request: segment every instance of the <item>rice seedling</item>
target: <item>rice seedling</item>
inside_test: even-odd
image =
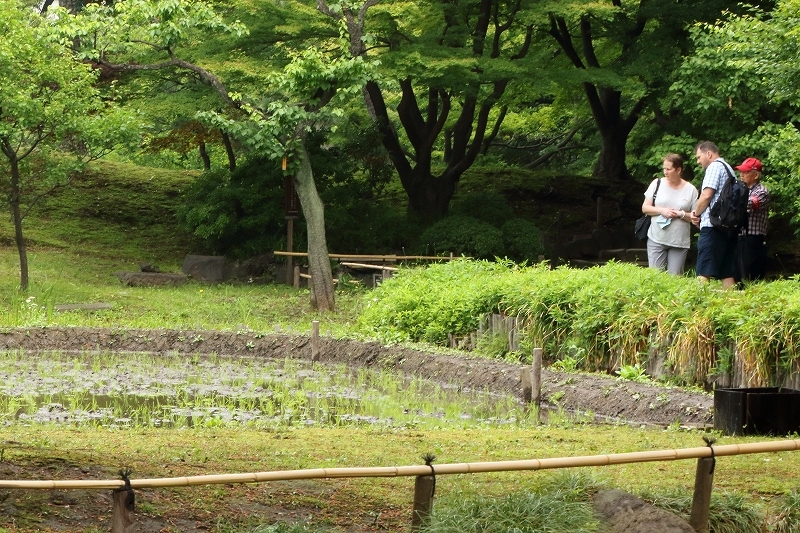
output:
[[[5,393],[0,404],[0,416],[8,423],[19,421],[145,427],[245,425],[254,427],[335,426],[374,424],[385,426],[459,426],[527,422],[518,399],[490,394],[484,391],[465,391],[451,387],[443,387],[419,378],[407,378],[396,372],[362,369],[352,372],[342,365],[326,366],[293,359],[273,361],[244,357],[231,358],[218,355],[185,357],[176,355],[155,358],[152,354],[124,354],[125,364],[119,365],[119,356],[110,352],[63,354],[55,352],[40,354],[0,351],[0,387]]]

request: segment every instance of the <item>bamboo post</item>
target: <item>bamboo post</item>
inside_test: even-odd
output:
[[[435,476],[431,475],[422,475],[416,477],[412,518],[412,531],[416,532],[420,531],[429,518],[433,505],[433,498],[435,486]]]
[[[299,265],[295,265],[293,271],[293,287],[296,288],[296,289],[300,287],[300,267]]]
[[[542,364],[542,360],[543,352],[542,348],[534,348],[533,353],[533,361],[530,373],[531,377],[532,402],[536,405],[537,408],[540,407],[541,401],[541,386]]]
[[[697,459],[696,475],[691,513],[689,522],[693,529],[698,533],[706,533],[710,530],[708,523],[710,511],[710,504],[714,473],[714,467],[715,461],[714,457],[702,457]]]
[[[312,340],[311,347],[312,357],[312,361],[318,361],[319,359],[320,350],[319,327],[319,321],[315,319],[312,323]]]
[[[133,521],[130,516],[130,513],[132,505],[128,501],[130,494],[129,490],[117,489],[113,491],[112,533],[130,533],[134,530],[132,529]]]

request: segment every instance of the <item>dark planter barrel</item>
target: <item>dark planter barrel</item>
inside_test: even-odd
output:
[[[714,391],[714,428],[728,435],[786,435],[791,433],[800,432],[800,391],[794,389],[774,387],[757,387],[755,388],[719,388]]]

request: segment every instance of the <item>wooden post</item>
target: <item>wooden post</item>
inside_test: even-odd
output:
[[[541,401],[541,385],[542,363],[542,358],[543,352],[542,348],[534,348],[533,353],[533,362],[530,373],[531,377],[532,401],[537,407],[540,407]]]
[[[318,361],[319,359],[320,350],[319,327],[319,321],[315,319],[312,323],[312,341],[311,345],[312,357],[312,361]]]
[[[287,217],[287,251],[292,253],[293,249],[293,227],[294,217]],[[293,285],[293,255],[287,255],[286,285]]]
[[[299,265],[295,265],[293,271],[293,284],[294,288],[298,289],[300,286],[300,267]]]
[[[714,473],[713,468],[716,460],[712,457],[700,457],[697,462],[695,483],[691,513],[689,523],[697,533],[707,533],[709,530],[708,522],[710,510],[710,504]]]
[[[132,526],[133,522],[130,516],[130,505],[127,501],[131,494],[126,490],[114,490],[113,493],[112,533],[131,533],[133,530]]]
[[[525,403],[530,403],[532,400],[532,381],[531,377],[532,373],[530,368],[523,366],[521,369],[520,375],[522,386],[522,398]]]
[[[432,510],[435,485],[435,476],[431,475],[416,476],[412,520],[412,531],[418,532],[428,519]]]

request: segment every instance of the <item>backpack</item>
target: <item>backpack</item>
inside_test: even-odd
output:
[[[709,212],[711,225],[722,230],[726,230],[730,232],[737,232],[747,223],[747,210],[749,195],[749,189],[745,183],[740,180],[735,178],[727,164],[720,162],[723,166],[730,177],[723,185],[719,197]]]

